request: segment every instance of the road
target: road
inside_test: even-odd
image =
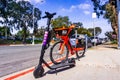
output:
[[[72,68],[68,68],[64,67],[59,69],[57,69],[57,76],[56,73],[55,74],[54,70],[51,70],[45,67],[44,66],[45,71],[45,75],[43,77],[35,79],[33,75],[33,67],[25,70],[20,71],[17,73],[12,74],[1,77],[0,76],[0,80],[14,80],[12,79],[17,80],[74,80],[72,79],[77,80],[81,80],[79,79],[84,80],[120,80],[120,50],[116,49],[115,45],[100,45],[93,47],[87,50],[84,57],[80,58],[80,60],[76,60],[76,66]],[[30,47],[36,47],[34,46],[28,46]],[[28,48],[25,46],[24,46],[24,47]],[[29,48],[31,49],[33,48]],[[73,55],[72,57],[74,57]],[[39,51],[39,48],[38,49]],[[47,55],[48,57],[48,54]]]
[[[22,70],[27,68],[32,67],[38,64],[40,54],[41,46],[42,45],[21,45],[17,46],[0,46],[0,77],[4,76],[8,74]],[[48,52],[50,51],[46,51],[45,59],[46,57],[47,62],[49,59],[49,53],[47,53]]]
[[[41,46],[42,45],[21,45],[17,46],[0,46],[0,77],[16,72],[29,68],[36,66],[38,63],[40,54]],[[101,47],[100,50],[101,48],[101,52],[102,51],[102,47],[110,47],[109,45],[100,45],[98,46],[94,49],[91,48],[90,50],[95,53],[96,53],[97,47]],[[50,46],[47,52],[46,50],[45,56],[45,60],[48,61],[49,61],[49,58]],[[114,52],[114,50],[110,50],[113,52]],[[85,60],[88,61],[90,60]],[[118,52],[119,54],[119,51]]]

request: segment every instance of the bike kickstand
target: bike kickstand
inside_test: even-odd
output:
[[[57,71],[55,67],[55,72],[57,76]]]
[[[80,60],[80,58],[76,52],[76,58],[79,62]]]

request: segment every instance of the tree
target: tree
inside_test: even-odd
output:
[[[75,22],[77,23],[72,23],[76,25],[76,27],[80,28],[84,26],[83,25],[81,22]]]
[[[37,23],[38,19],[39,21],[41,17],[40,14],[41,16],[41,11],[39,9],[35,8],[33,8],[33,6],[27,1],[19,1],[18,3],[20,7],[21,14],[19,15],[21,16],[20,20],[20,24],[17,26],[19,26],[23,29],[24,33],[23,40],[24,42],[26,38],[26,31],[28,30],[28,26],[29,27],[33,28],[33,18],[34,20],[34,33],[33,33],[34,35],[36,31],[38,26]],[[33,9],[34,11],[34,19],[33,16]]]
[[[43,37],[44,35],[44,29],[45,31],[44,27],[45,26],[41,27],[42,28],[38,29],[36,34],[34,35],[37,37]]]
[[[97,36],[101,34],[102,30],[100,27],[95,27],[95,36]],[[92,34],[93,37],[94,35],[94,28],[88,28],[88,29]]]
[[[111,31],[107,32],[104,34],[112,41],[118,39],[115,37],[117,37],[115,33]]]
[[[69,26],[71,22],[69,21],[69,17],[67,16],[61,17],[63,16],[58,16],[58,17],[53,20],[52,20],[51,24],[53,28],[57,28],[61,27],[65,26],[63,27],[68,27]]]
[[[5,34],[5,27],[3,26],[4,27],[0,27],[0,36],[4,36]],[[11,29],[7,28],[7,33],[10,37],[11,35],[10,30]]]
[[[25,40],[23,39],[24,37],[24,30],[19,30],[15,36],[16,36],[16,39],[20,40]],[[26,37],[28,37],[30,33],[28,29],[26,32]],[[24,42],[25,41],[23,41],[23,42]]]
[[[33,5],[29,3],[31,2],[26,1],[22,1],[24,0],[16,2],[16,0],[0,0],[0,4],[4,4],[1,6],[0,7],[0,14],[1,12],[0,17],[1,17],[5,20],[4,21],[0,21],[1,23],[5,25],[5,26],[10,28],[11,30],[14,26],[14,28],[19,30],[22,29],[23,29],[24,33],[23,39],[25,39],[22,41],[25,41],[26,36],[26,32],[28,29],[29,28],[33,28]],[[38,26],[37,23],[38,19],[39,21],[41,17],[41,12],[38,8],[34,8],[34,32],[35,34]]]
[[[0,14],[4,15],[2,14],[5,13],[6,4],[6,0],[0,0]]]
[[[0,24],[1,22],[4,26],[5,28],[6,26],[5,30],[5,34],[7,39],[7,33],[8,29],[7,31],[8,27],[10,30],[10,27],[8,26],[10,23],[10,18],[11,18],[10,14],[12,13],[12,8],[11,10],[12,6],[10,9],[10,5],[16,0],[0,0],[0,6],[1,4],[0,9],[0,17],[4,18],[3,19],[3,21],[0,21]]]
[[[118,35],[118,24],[117,26],[118,22],[118,18],[117,13],[115,6],[111,6],[113,5],[110,3],[106,5],[106,10],[105,8],[106,11],[104,15],[104,18],[109,20],[107,21],[110,23],[111,23],[112,28],[116,35],[117,33]]]
[[[118,25],[118,21],[117,8],[116,10],[117,6],[116,7],[117,3],[116,0],[105,0],[103,4],[102,1],[104,0],[91,0],[93,3],[94,7],[94,11],[97,13],[98,17],[101,15],[103,15],[105,19],[108,19],[108,22],[111,23],[111,26],[116,35],[118,35],[118,26],[117,23]]]
[[[77,31],[78,34],[87,34],[87,36],[92,36],[92,35],[89,30],[85,29],[87,28],[80,27],[82,28],[78,28]]]

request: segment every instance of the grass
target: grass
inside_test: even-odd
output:
[[[111,40],[111,44],[117,44],[117,40],[113,40],[112,42]]]

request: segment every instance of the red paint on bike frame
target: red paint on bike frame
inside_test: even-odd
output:
[[[62,36],[62,32],[61,34],[59,33],[56,34],[57,37],[61,38],[63,42],[60,46],[61,49],[61,46],[64,48],[62,45],[65,45],[63,44],[67,45],[68,48],[71,53],[71,55],[75,54],[76,51],[79,51],[84,50],[84,47],[80,48],[82,47],[76,48],[71,47],[71,44],[69,42],[69,37],[68,36],[73,28],[76,26],[74,25],[72,25],[68,28],[64,28],[66,27],[55,29],[54,30],[55,32],[60,31],[58,32],[62,31],[61,32],[64,30],[67,30],[67,34],[63,35]],[[78,41],[77,42],[78,44]]]

